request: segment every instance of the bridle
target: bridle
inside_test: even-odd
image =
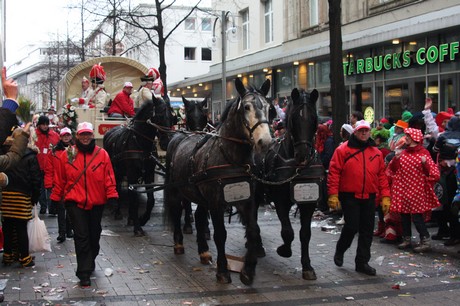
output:
[[[316,156],[316,151],[313,144],[313,141],[306,140],[301,140],[295,141],[291,132],[289,135],[295,151],[295,149],[300,146],[305,146],[307,150],[307,154],[304,160],[306,162],[304,167],[308,167],[315,158]],[[306,115],[308,112],[308,107],[309,107],[305,91],[301,96],[302,100],[301,104],[297,106],[291,113],[299,113],[302,109],[302,113]],[[292,122],[292,114],[288,118],[288,130],[292,131],[293,127]],[[314,141],[314,136],[313,139]]]
[[[248,131],[250,140],[253,141],[254,139],[253,135],[255,130],[262,124],[269,124],[269,122],[267,119],[263,120],[259,120],[251,127],[249,122],[244,116],[244,121],[243,123],[245,127]],[[255,97],[257,96],[252,92],[247,92],[245,95],[240,98],[241,100],[242,103],[246,97],[250,95],[251,95]],[[259,102],[263,104],[260,100],[260,98],[256,98],[259,100]]]

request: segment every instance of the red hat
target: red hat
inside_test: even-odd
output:
[[[124,85],[124,87],[131,88],[133,88],[133,86],[131,82],[125,82]]]
[[[420,143],[423,139],[423,134],[421,131],[421,130],[414,128],[406,128],[404,131],[405,134],[409,136],[412,140],[418,143]]]
[[[145,76],[141,77],[141,81],[154,81],[160,77],[160,75],[159,71],[155,68],[150,68]]]
[[[441,127],[444,120],[449,119],[454,115],[447,112],[440,112],[436,115],[435,119],[436,123],[438,126],[439,127]]]
[[[380,123],[384,124],[389,122],[388,119],[384,118],[382,118],[381,120],[380,118]]]
[[[95,64],[92,68],[89,75],[91,80],[93,83],[102,84],[106,79],[106,74],[103,68],[103,65],[102,67],[100,62],[99,64]]]

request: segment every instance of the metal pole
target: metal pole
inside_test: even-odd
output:
[[[226,39],[227,41],[226,32],[226,27],[227,29],[226,20],[226,12],[222,11],[221,21],[221,25],[222,31],[221,30],[222,44],[222,92],[221,113],[222,113],[225,107],[226,103]]]

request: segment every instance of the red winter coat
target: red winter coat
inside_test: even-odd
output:
[[[337,147],[330,162],[328,178],[328,194],[331,195],[341,192],[354,193],[356,198],[363,199],[368,199],[370,194],[374,194],[384,196],[390,196],[390,192],[388,184],[388,180],[385,174],[385,166],[381,151],[377,147],[370,146],[350,158],[345,163],[345,159],[361,149],[355,147],[349,146],[350,140]]]
[[[125,91],[120,91],[122,92],[118,93],[112,102],[108,111],[108,114],[117,113],[122,115],[126,115],[132,118],[135,114],[134,107],[134,102],[130,97],[130,95],[126,94]]]
[[[391,190],[391,205],[390,210],[395,212],[404,213],[423,213],[429,211],[433,208],[440,206],[439,200],[434,192],[433,186],[440,178],[439,168],[433,161],[428,150],[421,145],[417,145],[419,146],[406,148],[402,153],[400,158],[393,158],[389,164],[387,170],[387,175],[391,177],[392,181]],[[426,163],[422,164],[421,159],[422,155],[426,157]]]
[[[55,173],[55,184],[51,196],[51,200],[60,202],[62,200],[76,202],[79,207],[86,210],[91,210],[93,206],[106,204],[107,200],[113,198],[118,199],[118,194],[116,188],[116,183],[112,166],[108,153],[104,149],[100,149],[97,145],[92,153],[88,153],[78,152],[77,147],[72,146],[77,153],[72,163],[69,162],[69,155],[68,150],[64,151],[60,156],[59,168]],[[94,154],[97,154],[83,175],[79,179],[72,189],[70,188],[92,158]]]
[[[52,149],[52,146],[55,146],[59,142],[60,138],[59,134],[53,130],[49,129],[47,134],[44,134],[38,127],[36,130],[37,140],[35,144],[39,150],[37,157],[40,167],[41,171],[46,171],[45,168],[48,167],[53,167],[49,163],[48,155]],[[45,186],[45,188],[50,188],[53,186]]]

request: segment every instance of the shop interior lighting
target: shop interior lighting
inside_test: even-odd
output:
[[[392,44],[396,45],[400,43],[399,39],[393,39],[392,42]]]

